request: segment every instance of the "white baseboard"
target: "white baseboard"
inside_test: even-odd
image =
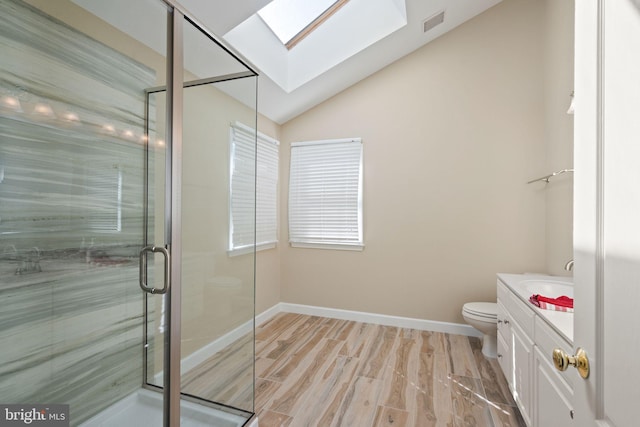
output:
[[[273,306],[259,314],[255,318],[255,323],[257,327],[261,325],[283,311],[282,307],[282,303],[278,303]]]
[[[463,324],[394,316],[339,309],[296,304],[286,303],[279,303],[281,312],[287,312],[325,317],[369,323],[428,331],[440,332],[461,335],[477,337],[482,337],[482,333],[469,325]]]
[[[257,327],[266,322],[278,314],[284,312],[317,316],[390,326],[476,337],[482,337],[481,333],[469,325],[403,317],[355,311],[281,302],[255,316],[255,326]],[[254,321],[249,320],[186,357],[181,362],[181,372],[186,373],[252,330]],[[156,384],[162,384],[162,371],[154,376]]]
[[[251,332],[253,328],[253,320],[250,320],[223,335],[181,360],[181,372],[184,373],[188,372],[215,354],[224,349],[243,336]]]
[[[182,372],[187,372],[227,346],[251,331],[253,327],[253,319],[246,322],[218,338],[212,342],[196,351],[182,360],[181,365]],[[264,323],[282,311],[280,306],[277,304],[255,316],[255,325],[256,327]]]
[[[181,360],[181,373],[183,374],[188,372],[237,340],[252,330],[254,325],[253,319],[244,323],[227,333],[219,337],[213,341],[197,350]],[[153,376],[156,385],[162,385],[163,377],[163,371],[162,371]],[[259,314],[262,316],[267,312]],[[272,318],[277,313],[271,315]],[[258,320],[256,316],[256,325]]]

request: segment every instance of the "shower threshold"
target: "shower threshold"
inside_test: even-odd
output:
[[[162,406],[162,394],[151,390],[141,389],[117,402],[95,416],[81,424],[80,427],[128,427],[151,426],[162,426],[163,422]],[[184,400],[181,403],[181,416],[180,423],[181,427],[243,427],[247,422],[247,418],[239,415],[228,413]],[[254,417],[251,423],[245,425],[247,427],[258,427],[258,420]]]

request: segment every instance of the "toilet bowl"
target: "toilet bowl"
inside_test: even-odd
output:
[[[468,324],[483,333],[483,342],[482,353],[487,357],[492,358],[496,358],[497,352],[497,303],[487,302],[470,302],[463,305],[462,313],[463,317]]]

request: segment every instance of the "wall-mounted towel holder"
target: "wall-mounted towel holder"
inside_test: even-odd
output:
[[[574,172],[574,170],[572,169],[564,169],[559,171],[553,172],[553,173],[527,182],[527,184],[529,184],[540,181],[544,181],[545,183],[549,183],[550,179],[558,175],[560,175],[569,172]]]

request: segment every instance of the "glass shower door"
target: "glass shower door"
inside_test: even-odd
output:
[[[254,324],[254,254],[252,245],[239,254],[230,250],[229,241],[233,224],[230,216],[232,199],[231,186],[233,173],[230,134],[232,124],[241,123],[252,129],[256,128],[256,74],[186,18],[183,22],[183,46],[182,93],[172,98],[180,104],[178,139],[159,139],[167,143],[147,146],[147,252],[142,259],[147,261],[146,280],[149,286],[158,289],[164,288],[165,256],[151,249],[165,240],[171,257],[171,281],[169,294],[146,294],[146,382],[150,388],[166,388],[165,373],[171,347],[178,345],[178,366],[171,366],[172,371],[179,368],[179,380],[171,383],[180,393],[182,415],[195,410],[186,403],[217,409],[216,416],[196,409],[197,417],[215,425],[244,425],[252,417],[254,397]],[[247,171],[234,179],[245,181],[247,206],[243,225],[252,244],[255,226],[255,137],[244,159],[249,163]],[[167,104],[167,87],[159,87],[148,90],[149,115],[153,116],[154,107]],[[171,330],[171,318],[180,325],[177,333]]]
[[[242,156],[248,167],[240,170],[239,165],[233,163],[233,151],[230,143],[231,123],[242,123],[255,129],[255,110],[229,98],[225,91],[243,91],[255,94],[255,78],[231,79],[227,76],[219,76],[211,84],[188,87],[184,94],[184,124],[182,194],[182,301],[181,384],[183,393],[253,413],[253,384],[254,342],[253,329],[254,307],[254,255],[253,246],[241,251],[233,251],[229,243],[233,238],[232,233],[244,226],[248,238],[253,242],[255,216],[255,144],[247,144],[248,152]],[[240,219],[233,217],[232,204],[248,200]],[[238,181],[245,182],[241,201],[230,189],[238,190]]]

